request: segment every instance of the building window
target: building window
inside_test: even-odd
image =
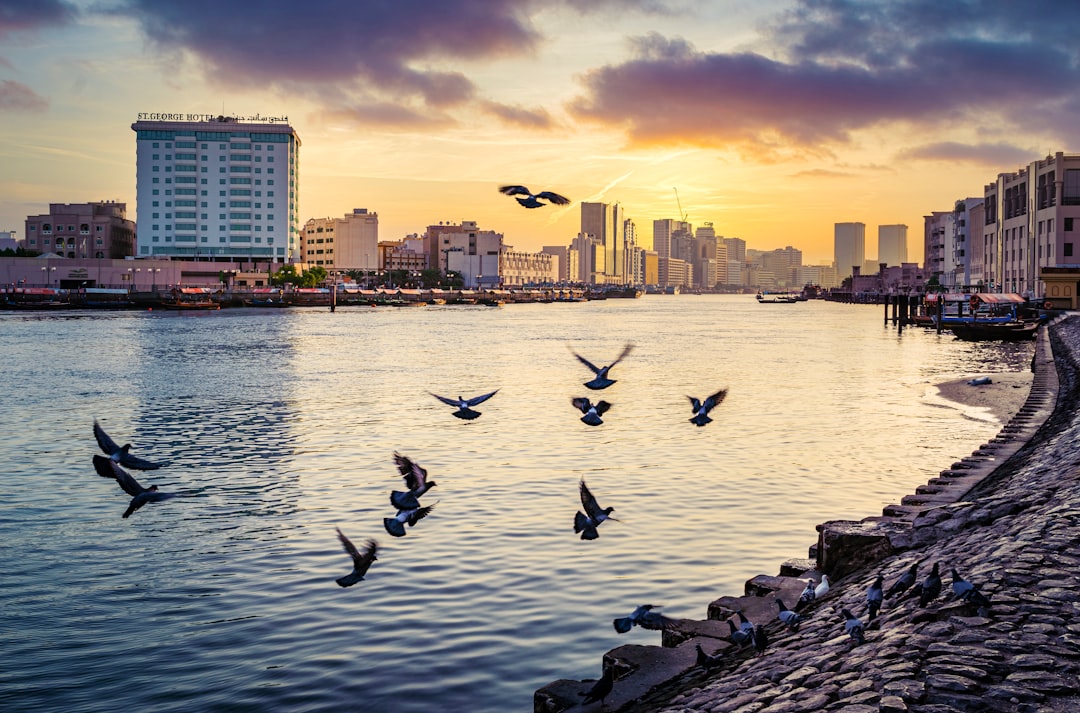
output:
[[[1067,217],[1062,220],[1064,220],[1064,226],[1063,230],[1066,232],[1073,232],[1073,218]]]
[[[1073,244],[1070,242],[1065,242],[1063,245],[1064,250],[1063,253],[1064,257],[1073,257]]]

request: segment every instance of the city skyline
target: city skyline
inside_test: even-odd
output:
[[[908,224],[910,260],[922,263],[922,217],[982,191],[983,185],[1054,150],[1072,150],[1079,131],[1068,118],[1078,101],[1077,60],[1068,30],[1080,9],[1044,3],[820,3],[775,0],[725,3],[647,2],[550,3],[536,10],[497,0],[484,5],[406,1],[382,10],[314,3],[297,19],[294,5],[279,2],[215,4],[193,1],[179,10],[142,0],[104,6],[79,0],[0,0],[0,113],[6,128],[0,143],[0,229],[22,231],[26,216],[47,212],[48,204],[114,200],[127,203],[137,221],[135,155],[130,126],[144,113],[285,117],[301,137],[299,220],[342,215],[362,206],[380,214],[380,237],[395,240],[437,222],[471,220],[503,234],[518,251],[571,242],[579,230],[581,202],[618,204],[636,224],[642,246],[650,248],[653,220],[713,222],[717,236],[741,238],[756,250],[798,246],[808,264],[831,262],[834,223]],[[570,196],[570,206],[525,210],[495,189],[509,182]]]

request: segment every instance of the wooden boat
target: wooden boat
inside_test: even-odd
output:
[[[756,300],[760,303],[794,303],[799,301],[795,294],[788,292],[772,292],[767,291],[757,293]]]
[[[16,288],[7,292],[6,299],[0,303],[3,308],[15,310],[54,310],[69,309],[74,306],[67,298],[66,294],[53,288]]]
[[[1021,341],[1033,339],[1040,324],[1038,320],[1002,322],[960,322],[948,325],[952,332],[959,338],[966,341]]]
[[[200,311],[219,310],[221,305],[210,299],[184,299],[165,300],[159,303],[159,308],[167,310],[196,310]]]

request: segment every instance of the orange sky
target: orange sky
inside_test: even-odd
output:
[[[1065,29],[1080,10],[1042,3],[815,2],[553,1],[537,9],[501,0],[483,3],[401,0],[389,7],[315,0],[298,16],[295,3],[122,0],[107,12],[88,0],[0,0],[0,228],[22,232],[25,215],[47,212],[48,203],[120,199],[135,216],[135,137],[130,127],[139,112],[286,115],[301,137],[300,208],[301,218],[341,216],[360,206],[379,213],[381,239],[396,239],[440,221],[476,220],[522,251],[569,243],[579,229],[580,201],[620,202],[649,247],[653,219],[680,217],[674,189],[691,224],[713,223],[718,235],[742,238],[755,249],[800,247],[808,264],[831,262],[834,222],[865,222],[868,258],[875,256],[878,224],[908,224],[909,259],[922,261],[922,216],[982,191],[996,176],[1056,150],[1070,152],[1077,99],[1077,50]],[[505,182],[558,191],[574,200],[570,206],[525,210],[495,189]],[[963,5],[964,23],[951,22]]]

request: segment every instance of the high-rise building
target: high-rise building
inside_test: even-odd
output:
[[[884,263],[889,266],[898,266],[908,261],[907,240],[907,225],[899,224],[892,225],[878,225],[878,263]]]
[[[137,136],[136,159],[136,191],[138,230],[137,257],[173,257],[222,261],[251,260],[291,261],[299,257],[298,195],[298,157],[300,141],[295,131],[285,123],[253,121],[224,117],[185,121],[178,116],[176,120],[140,120],[131,125]]]
[[[581,218],[581,232],[592,236],[603,246],[604,256],[604,282],[618,284],[626,281],[627,257],[627,242],[625,232],[625,222],[622,207],[618,204],[594,203],[584,202],[580,204]]]
[[[865,224],[860,222],[834,223],[834,258],[838,275],[841,279],[852,276],[852,267],[857,267],[861,270],[865,262]]]

